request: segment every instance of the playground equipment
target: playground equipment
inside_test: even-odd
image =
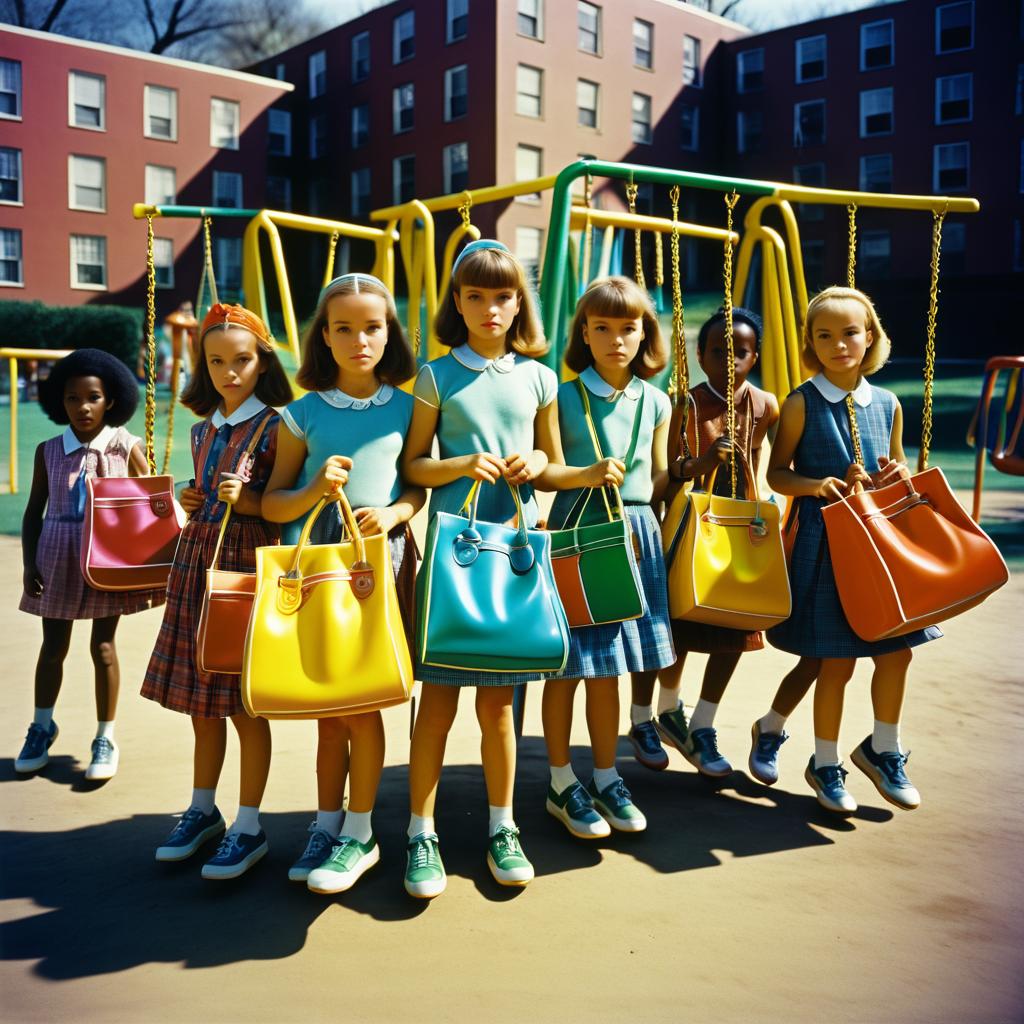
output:
[[[1022,385],[1022,372],[1024,368],[1024,356],[1005,356],[991,358],[986,365],[979,401],[967,433],[967,444],[975,449],[975,469],[972,516],[975,521],[980,521],[983,480],[986,457],[998,472],[1018,476],[1024,475],[1024,389]],[[997,389],[1002,378],[1003,385],[1001,392]],[[1005,379],[1000,377],[1006,371]]]

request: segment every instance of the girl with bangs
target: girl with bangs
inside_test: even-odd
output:
[[[566,356],[567,366],[579,374],[578,380],[563,383],[558,390],[559,429],[566,465],[549,464],[538,485],[557,492],[549,523],[555,529],[571,525],[582,489],[617,485],[633,532],[646,607],[645,615],[625,622],[572,628],[571,647],[565,670],[545,683],[542,718],[551,774],[546,807],[576,838],[596,839],[615,831],[638,832],[647,826],[614,764],[619,730],[618,676],[631,673],[635,685],[652,685],[658,671],[675,662],[668,605],[667,580],[658,519],[652,506],[661,500],[667,483],[667,452],[671,407],[668,396],[647,381],[666,366],[669,354],[649,295],[626,277],[611,277],[593,282],[578,302]],[[570,763],[570,738],[574,693],[581,679],[586,683],[586,711],[593,755],[593,778],[584,788]],[[590,502],[587,507],[599,515],[604,502]],[[588,417],[601,445],[596,452]]]
[[[402,462],[403,475],[413,484],[432,488],[430,511],[459,512],[475,482],[494,486],[481,486],[477,517],[494,522],[508,522],[517,512],[508,484],[519,487],[528,528],[537,524],[538,508],[532,485],[558,454],[556,399],[558,383],[554,372],[535,359],[548,351],[521,264],[500,241],[483,239],[467,244],[453,266],[451,285],[434,322],[437,336],[452,351],[422,367],[413,388],[416,401]],[[410,826],[405,888],[412,897],[431,899],[445,890],[446,879],[433,817],[446,743],[462,687],[476,688],[476,711],[482,734],[481,751],[489,805],[487,865],[499,885],[524,886],[535,876],[522,848],[512,809],[516,754],[512,709],[513,686],[529,681],[529,674],[453,670],[417,664],[416,675],[424,684],[410,751]],[[438,458],[431,453],[436,438]]]

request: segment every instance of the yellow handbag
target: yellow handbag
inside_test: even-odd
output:
[[[348,536],[336,544],[308,545],[314,521],[328,502],[323,498],[307,518],[297,545],[256,548],[256,593],[244,649],[241,685],[243,705],[251,717],[306,719],[364,713],[408,701],[413,687],[413,670],[398,601],[387,535],[362,537],[344,493],[338,499]]]

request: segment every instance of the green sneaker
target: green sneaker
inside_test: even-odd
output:
[[[611,832],[608,824],[595,810],[589,795],[578,781],[559,794],[549,786],[546,804],[547,812],[561,821],[573,836],[584,839],[596,839],[608,836]]]
[[[622,779],[618,778],[599,793],[592,779],[587,788],[596,809],[615,830],[626,832],[639,832],[645,830],[647,826],[646,818],[640,810],[633,804],[631,796]]]
[[[522,849],[519,839],[519,829],[514,827],[501,826],[490,839],[487,857],[487,864],[493,876],[498,883],[505,886],[524,886],[534,879],[534,870]]]
[[[680,701],[675,709],[660,713],[655,720],[655,726],[663,741],[671,745],[681,753],[689,732],[689,728],[682,701]]]
[[[432,899],[442,893],[446,887],[446,875],[439,851],[439,844],[437,835],[433,833],[419,833],[408,843],[407,865],[404,882],[407,893],[411,896],[422,899]]]
[[[333,894],[349,890],[363,874],[378,863],[380,859],[379,846],[374,836],[365,844],[350,836],[341,835],[336,841],[330,852],[320,865],[308,873],[307,886],[310,891],[322,894]]]

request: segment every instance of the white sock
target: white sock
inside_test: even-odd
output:
[[[595,767],[593,774],[594,785],[598,792],[603,792],[610,785],[620,778],[617,768],[613,767],[603,769]]]
[[[208,815],[214,810],[216,790],[212,788],[208,789],[204,788],[193,788],[192,797],[190,807],[198,808],[203,814]]]
[[[651,721],[653,717],[653,709],[652,705],[640,706],[642,705],[631,704],[630,711],[631,725],[639,725]]]
[[[489,805],[489,816],[488,835],[493,836],[500,827],[506,827],[515,828],[512,807],[508,806],[502,807],[493,805]]]
[[[345,813],[344,823],[341,829],[340,835],[349,836],[364,844],[369,842],[373,835],[371,823],[372,810],[367,812],[355,812],[350,810]]]
[[[673,689],[669,689],[663,686],[660,687],[657,705],[657,711],[658,715],[675,710],[679,704],[681,685]]]
[[[875,719],[873,729],[871,743],[872,748],[876,754],[891,752],[901,752],[899,731],[900,727],[899,723],[892,724],[883,722]]]
[[[237,817],[229,831],[233,833],[241,833],[255,836],[261,831],[258,806],[243,806],[239,806]]]
[[[46,708],[35,707],[34,710],[33,722],[48,730],[52,722],[54,707]]]
[[[827,765],[838,765],[840,762],[838,740],[833,741],[821,739],[815,736],[815,747],[814,764],[815,768],[820,768]]]
[[[412,839],[421,834],[436,834],[435,822],[433,816],[419,816],[411,813],[409,826],[407,832],[408,837]]]
[[[326,811],[318,809],[316,817],[316,828],[325,831],[333,837],[337,837],[340,830],[344,811],[340,808],[334,811]]]
[[[97,727],[96,738],[105,738],[113,742],[114,734],[114,729],[115,723],[112,719],[111,721],[97,721]]]
[[[699,698],[690,719],[689,727],[691,734],[698,729],[713,727],[714,721],[719,705]]]
[[[780,734],[783,732],[787,717],[780,714],[771,708],[768,713],[759,720],[760,729],[762,734]]]
[[[574,772],[571,762],[565,765],[561,766],[550,765],[551,788],[559,795],[579,781]]]

